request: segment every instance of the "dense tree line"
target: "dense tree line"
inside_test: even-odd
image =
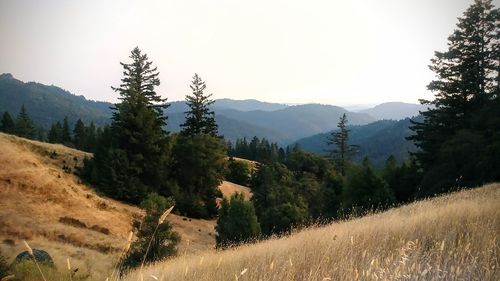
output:
[[[249,141],[245,138],[241,139],[237,139],[234,144],[230,142],[227,143],[228,149],[228,155],[233,157],[237,157],[255,161],[262,163],[281,161],[285,159],[286,152],[284,148],[279,147],[277,143],[271,143],[265,138],[260,139],[255,136]]]
[[[170,134],[165,130],[167,119],[163,112],[167,107],[166,99],[161,98],[155,89],[159,84],[158,72],[146,55],[137,48],[131,52],[131,63],[121,63],[124,69],[124,76],[121,84],[113,89],[120,95],[121,102],[114,106],[111,126],[103,130],[102,136],[99,140],[93,158],[86,160],[82,175],[85,179],[109,196],[128,202],[137,204],[150,193],[154,192],[166,197],[171,196],[176,200],[176,211],[192,217],[210,218],[217,215],[216,197],[221,197],[217,188],[226,173],[226,149],[222,139],[218,135],[213,111],[209,110],[209,105],[214,102],[204,92],[206,87],[199,75],[195,74],[191,85],[192,93],[186,96],[187,104],[189,109],[186,113],[186,119],[179,134]]]

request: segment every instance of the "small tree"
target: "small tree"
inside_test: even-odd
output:
[[[350,159],[353,155],[357,153],[358,149],[358,145],[351,145],[348,143],[349,133],[350,129],[347,129],[347,125],[348,121],[345,112],[340,119],[340,120],[337,126],[339,131],[333,131],[327,139],[327,145],[336,145],[336,148],[330,150],[330,156],[339,169],[341,174],[345,175],[348,163]]]
[[[224,198],[219,211],[219,215],[216,228],[217,234],[216,239],[217,247],[222,248],[246,242],[259,236],[261,232],[259,223],[258,223],[253,204],[249,201],[245,200],[244,195],[237,193],[231,196],[230,200]]]
[[[6,133],[11,134],[15,132],[15,125],[14,121],[11,116],[8,112],[4,112],[4,114],[3,114],[0,126],[0,131],[2,131]]]
[[[62,126],[60,122],[59,121],[54,124],[52,124],[51,128],[48,134],[48,142],[53,143],[62,143]]]
[[[71,135],[70,128],[67,117],[65,117],[63,121],[62,130],[61,140],[63,145],[71,146],[72,144],[72,140]]]
[[[24,105],[22,105],[20,112],[15,123],[15,131],[17,136],[28,138],[34,138],[36,134],[36,131],[32,121],[29,116],[26,110]]]
[[[180,235],[172,230],[170,223],[166,220],[161,221],[160,219],[166,210],[173,206],[174,202],[172,198],[166,198],[151,192],[141,204],[141,207],[146,211],[146,215],[141,223],[135,222],[133,226],[136,232],[137,239],[131,245],[130,249],[125,258],[123,264],[123,269],[138,267],[142,262],[149,263],[161,260],[167,257],[177,254],[177,245],[180,241]]]
[[[73,130],[74,138],[74,144],[77,149],[84,150],[86,145],[87,137],[86,127],[81,119],[78,119]]]
[[[189,108],[189,111],[185,112],[186,116],[186,121],[181,125],[182,129],[181,134],[191,136],[203,133],[204,134],[208,134],[213,136],[217,136],[218,130],[215,118],[215,113],[208,107],[215,102],[209,98],[213,95],[212,94],[206,95],[204,93],[206,86],[205,82],[196,73],[193,78],[192,84],[190,87],[192,91],[192,95],[186,95],[186,102]]]

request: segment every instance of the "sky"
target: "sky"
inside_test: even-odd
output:
[[[428,66],[435,51],[446,51],[447,37],[454,31],[457,21],[473,0],[252,0],[162,0],[121,1],[89,0],[0,0],[0,73],[12,73],[17,79],[55,85],[93,100],[117,101],[118,96],[110,87],[119,85],[123,70],[118,62],[129,62],[130,51],[136,46],[146,53],[160,72],[161,85],[156,91],[171,101],[184,99],[186,94],[190,94],[189,86],[193,73],[198,73],[207,84],[207,93],[212,93],[214,98],[251,99],[292,104],[317,103],[341,105],[374,104],[390,101],[399,101],[417,103],[419,98],[432,99],[433,94],[426,90],[426,86],[434,77]],[[493,2],[498,8],[500,0]]]

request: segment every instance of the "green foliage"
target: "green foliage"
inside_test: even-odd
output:
[[[230,200],[224,198],[221,205],[219,212],[216,229],[217,233],[216,239],[217,247],[220,248],[236,245],[258,238],[261,232],[259,223],[258,223],[253,204],[249,201],[245,200],[242,194],[237,193],[231,196]]]
[[[348,122],[345,112],[340,118],[339,122],[337,126],[340,129],[337,131],[333,131],[327,139],[327,144],[337,146],[329,151],[331,159],[332,159],[339,169],[340,173],[343,175],[345,175],[346,170],[353,155],[358,152],[358,146],[349,144],[349,129],[347,129],[347,122]]]
[[[230,157],[228,161],[228,172],[226,175],[226,180],[227,180],[234,183],[246,186],[248,185],[250,179],[251,171],[249,164],[244,161],[237,160],[232,157]]]
[[[62,126],[60,122],[59,121],[54,124],[53,123],[48,134],[48,142],[53,143],[62,143]]]
[[[185,123],[181,125],[182,129],[180,134],[187,136],[192,136],[200,134],[207,134],[213,136],[218,136],[218,128],[215,119],[215,113],[208,107],[215,102],[209,98],[213,95],[212,94],[204,95],[204,91],[206,87],[205,82],[196,73],[193,78],[192,84],[190,87],[192,91],[192,95],[186,95],[186,102],[189,108],[190,109],[186,112],[186,118]]]
[[[352,212],[354,214],[361,214],[367,211],[387,207],[395,201],[393,195],[386,182],[375,174],[370,165],[369,161],[366,158],[362,165],[358,166],[354,166],[349,169],[345,181],[345,186],[342,195],[342,205],[348,212]]]
[[[417,194],[418,190],[417,188],[420,183],[421,178],[417,167],[414,162],[405,162],[400,165],[399,166],[394,156],[390,156],[387,160],[384,168],[382,171],[381,175],[383,179],[388,185],[390,189],[393,193],[397,202],[408,202],[414,200]]]
[[[133,203],[139,203],[147,192],[155,191],[159,192],[165,185],[167,174],[167,162],[169,143],[167,134],[162,127],[167,123],[163,111],[167,106],[162,98],[155,92],[155,88],[160,83],[157,70],[148,59],[147,55],[141,53],[136,47],[131,53],[132,64],[121,63],[124,69],[124,76],[119,87],[113,89],[120,94],[121,103],[116,104],[113,114],[111,127],[103,132],[103,136],[99,138],[96,151],[93,160],[86,161],[85,175],[90,182],[96,185],[108,195],[115,198]]]
[[[15,132],[15,125],[14,121],[11,116],[8,112],[4,112],[4,113],[2,116],[2,118],[0,126],[0,131],[5,132],[3,133],[11,134]]]
[[[141,207],[147,212],[142,223],[135,223],[134,226],[137,238],[131,245],[130,249],[123,262],[123,268],[128,269],[140,266],[143,260],[147,263],[151,263],[157,261],[176,255],[177,251],[177,246],[180,241],[180,237],[178,233],[174,232],[170,223],[166,220],[159,224],[159,219],[166,210],[174,205],[174,200],[171,198],[166,198],[154,193],[150,193],[141,203]]]
[[[255,161],[262,163],[266,163],[280,161],[284,161],[285,157],[285,152],[283,148],[279,148],[277,143],[271,143],[265,138],[259,139],[255,135],[249,143],[246,138],[241,139],[237,139],[233,147],[232,143],[229,144],[228,152],[229,156],[233,156]]]
[[[428,85],[428,89],[435,93],[435,100],[421,102],[425,104],[431,104],[435,108],[423,113],[424,118],[423,122],[413,122],[412,129],[416,134],[408,139],[414,141],[419,150],[414,155],[423,173],[420,196],[426,196],[448,191],[460,186],[475,186],[486,182],[498,180],[500,176],[490,168],[498,168],[499,151],[498,146],[498,115],[500,94],[498,75],[498,67],[500,43],[498,39],[498,22],[500,18],[500,10],[494,7],[491,0],[476,0],[459,19],[456,29],[448,39],[448,50],[444,52],[436,52],[430,67],[438,77]]]
[[[261,226],[263,234],[268,235],[275,233],[281,233],[290,231],[292,227],[301,225],[307,221],[309,217],[307,202],[298,192],[298,186],[295,182],[294,175],[282,164],[274,163],[264,165],[260,165],[252,178],[251,185],[253,194],[252,199],[257,212],[257,216]]]
[[[219,194],[218,187],[223,180],[226,173],[227,166],[226,155],[226,149],[221,139],[208,134],[198,134],[193,136],[179,135],[173,148],[172,157],[173,158],[172,169],[173,176],[181,189],[173,192],[180,210],[190,216],[208,218],[217,215],[216,198]]]
[[[23,105],[16,120],[15,125],[15,134],[21,137],[33,139],[36,135],[36,131],[33,123],[28,114],[24,105]]]

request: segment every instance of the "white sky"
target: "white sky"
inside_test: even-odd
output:
[[[301,1],[251,0],[108,1],[100,0],[48,0],[42,1],[0,0],[0,73],[9,72],[19,79],[57,85],[76,94],[95,100],[117,101],[117,95],[109,87],[119,85],[122,71],[119,61],[128,61],[129,52],[136,46],[140,47],[158,67],[162,84],[158,92],[171,100],[181,100],[188,92],[192,75],[196,72],[207,82],[208,90],[215,98],[256,99],[275,102],[298,103],[314,102],[341,105],[378,103],[388,101],[417,102],[418,98],[432,98],[426,87],[434,75],[427,67],[435,50],[445,50],[447,39],[455,27],[457,19],[474,0],[305,0]]]

